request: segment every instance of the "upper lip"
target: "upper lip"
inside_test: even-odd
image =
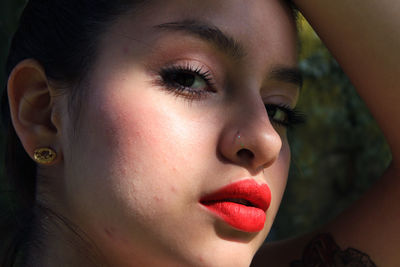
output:
[[[211,203],[227,201],[225,202],[234,202],[246,205],[247,203],[266,212],[270,204],[271,198],[271,193],[269,188],[267,184],[258,184],[255,180],[251,179],[247,179],[233,183],[221,188],[216,191],[201,198],[200,201],[204,206]]]

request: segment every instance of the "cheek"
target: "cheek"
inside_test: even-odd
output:
[[[289,169],[290,163],[290,148],[287,140],[285,140],[282,147],[281,152],[279,157],[273,166],[271,166],[271,170],[265,171],[267,181],[271,189],[272,194],[271,207],[271,212],[276,213],[279,207],[286,187]]]
[[[112,176],[116,179],[123,183],[127,177],[133,179],[138,176],[142,179],[135,179],[134,183],[140,183],[146,180],[146,183],[159,182],[152,179],[155,176],[159,176],[162,169],[169,165],[172,170],[174,167],[174,160],[178,161],[181,157],[175,150],[174,141],[177,134],[174,128],[175,122],[169,117],[167,113],[164,113],[153,104],[158,102],[149,96],[149,98],[144,94],[137,95],[133,94],[124,94],[124,97],[114,96],[107,97],[102,106],[95,113],[102,117],[102,123],[99,127],[100,133],[96,142],[103,144],[105,149],[109,151],[108,160],[111,168],[114,172]]]
[[[73,144],[72,155],[79,153],[79,162],[72,157],[70,172],[67,176],[67,199],[73,218],[89,232],[91,236],[112,239],[121,244],[125,244],[133,240],[146,240],[144,234],[153,231],[150,226],[158,225],[153,229],[165,229],[168,219],[176,225],[185,218],[176,218],[186,207],[181,207],[195,196],[186,192],[198,187],[190,176],[193,166],[190,162],[194,158],[188,158],[187,151],[193,151],[198,145],[198,126],[178,109],[174,98],[155,89],[144,83],[126,81],[122,83],[115,83],[97,87],[87,102],[77,143]],[[165,225],[159,225],[163,221]]]
[[[163,208],[173,199],[178,199],[184,197],[182,192],[186,192],[187,186],[194,186],[188,174],[192,172],[193,164],[191,164],[194,159],[189,157],[187,152],[192,151],[198,146],[199,140],[198,125],[178,107],[183,106],[176,104],[176,99],[153,88],[149,88],[149,84],[133,81],[108,85],[107,88],[97,88],[99,93],[90,100],[90,110],[86,121],[90,121],[87,127],[88,134],[81,142],[83,153],[88,153],[87,157],[95,168],[89,172],[85,178],[86,188],[95,187],[105,195],[110,197],[121,207],[125,207],[128,212],[132,211],[145,214],[149,211],[148,207],[154,206],[159,208],[157,212],[163,212]],[[174,208],[169,206],[166,210]],[[112,90],[108,88],[117,88]]]
[[[268,209],[267,214],[267,220],[265,225],[263,238],[260,240],[264,240],[267,236],[271,228],[279,209],[281,202],[286,186],[290,162],[290,148],[286,138],[285,138],[280,154],[276,162],[264,171],[264,176],[271,190],[271,203]]]
[[[101,137],[102,141],[107,148],[111,151],[112,162],[127,169],[137,170],[149,175],[154,172],[161,171],[176,171],[178,167],[185,166],[186,157],[186,153],[195,142],[197,134],[190,125],[191,123],[186,121],[184,116],[180,116],[174,108],[170,106],[164,101],[160,101],[142,94],[132,98],[114,99],[108,105],[103,107],[98,113],[103,115],[103,124],[100,126],[104,131]],[[160,107],[155,104],[164,105],[164,107]],[[114,111],[111,113],[107,112],[110,110]]]

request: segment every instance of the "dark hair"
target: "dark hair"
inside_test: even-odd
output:
[[[130,0],[29,0],[21,16],[18,28],[13,38],[6,65],[6,78],[10,75],[15,66],[25,59],[34,59],[42,65],[49,80],[58,85],[59,90],[68,91],[70,102],[69,108],[74,110],[73,115],[79,112],[79,101],[74,101],[77,95],[82,93],[80,86],[89,72],[96,55],[99,39],[120,15],[132,10],[133,6],[146,1]],[[12,266],[18,252],[24,240],[28,238],[33,224],[36,189],[36,165],[27,154],[21,144],[11,123],[8,101],[7,90],[4,90],[2,98],[2,119],[6,134],[5,172],[3,176],[2,186],[5,188],[1,194],[8,194],[7,207],[0,207],[8,212],[1,217],[8,217],[7,222],[2,221],[0,231],[3,236],[6,232],[12,238],[6,246],[5,237],[1,237],[5,249],[2,266]]]

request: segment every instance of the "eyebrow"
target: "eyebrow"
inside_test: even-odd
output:
[[[274,67],[270,73],[270,78],[274,80],[292,84],[296,85],[299,89],[301,89],[303,85],[303,76],[299,68],[297,67],[293,67],[278,66]]]
[[[229,55],[236,60],[242,60],[246,55],[245,49],[242,44],[241,44],[231,36],[224,32],[214,25],[195,20],[183,20],[181,21],[164,23],[154,26],[155,29],[170,31],[181,31],[195,36],[217,47],[221,51]],[[303,78],[300,70],[296,67],[275,66],[270,73],[270,78],[274,80],[292,84],[300,88],[302,87],[303,82]]]
[[[234,58],[234,59],[239,60],[245,57],[246,55],[244,47],[231,36],[223,32],[216,26],[195,20],[182,20],[184,21],[172,22],[166,23],[154,26],[157,29],[173,31],[180,31],[188,33],[196,36],[217,47],[218,49]]]

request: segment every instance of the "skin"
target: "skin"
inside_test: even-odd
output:
[[[58,95],[55,85],[49,81],[39,63],[29,59],[20,63],[10,76],[8,86],[13,124],[26,150],[31,156],[37,147],[51,147],[57,151],[58,157],[54,163],[39,169],[40,174],[46,178],[46,183],[39,184],[38,200],[77,225],[87,236],[88,242],[95,244],[94,261],[112,266],[248,266],[268,233],[277,211],[285,188],[290,159],[290,151],[284,127],[271,122],[263,104],[274,104],[294,107],[298,97],[298,85],[274,78],[271,71],[278,66],[294,68],[297,60],[295,26],[289,10],[279,1],[247,1],[243,0],[205,1],[175,1],[149,4],[140,14],[122,16],[108,31],[99,45],[99,55],[85,84],[85,95],[78,125],[74,125],[73,114],[68,111],[68,95]],[[264,229],[257,233],[246,233],[233,228],[201,206],[198,199],[231,183],[248,178],[270,185],[272,199]],[[188,64],[210,71],[216,91],[205,95],[200,99],[189,100],[187,95],[175,95],[158,83],[160,69],[171,64]],[[241,43],[246,56],[239,60],[232,58],[217,47],[195,36],[181,32],[156,30],[153,26],[183,19],[195,19],[214,25]],[[67,265],[88,266],[87,258],[67,243],[77,239],[57,224],[49,224],[51,235],[46,236],[36,261],[42,266],[53,266],[68,258]],[[239,133],[244,147],[237,141]],[[247,153],[237,153],[244,149]]]

